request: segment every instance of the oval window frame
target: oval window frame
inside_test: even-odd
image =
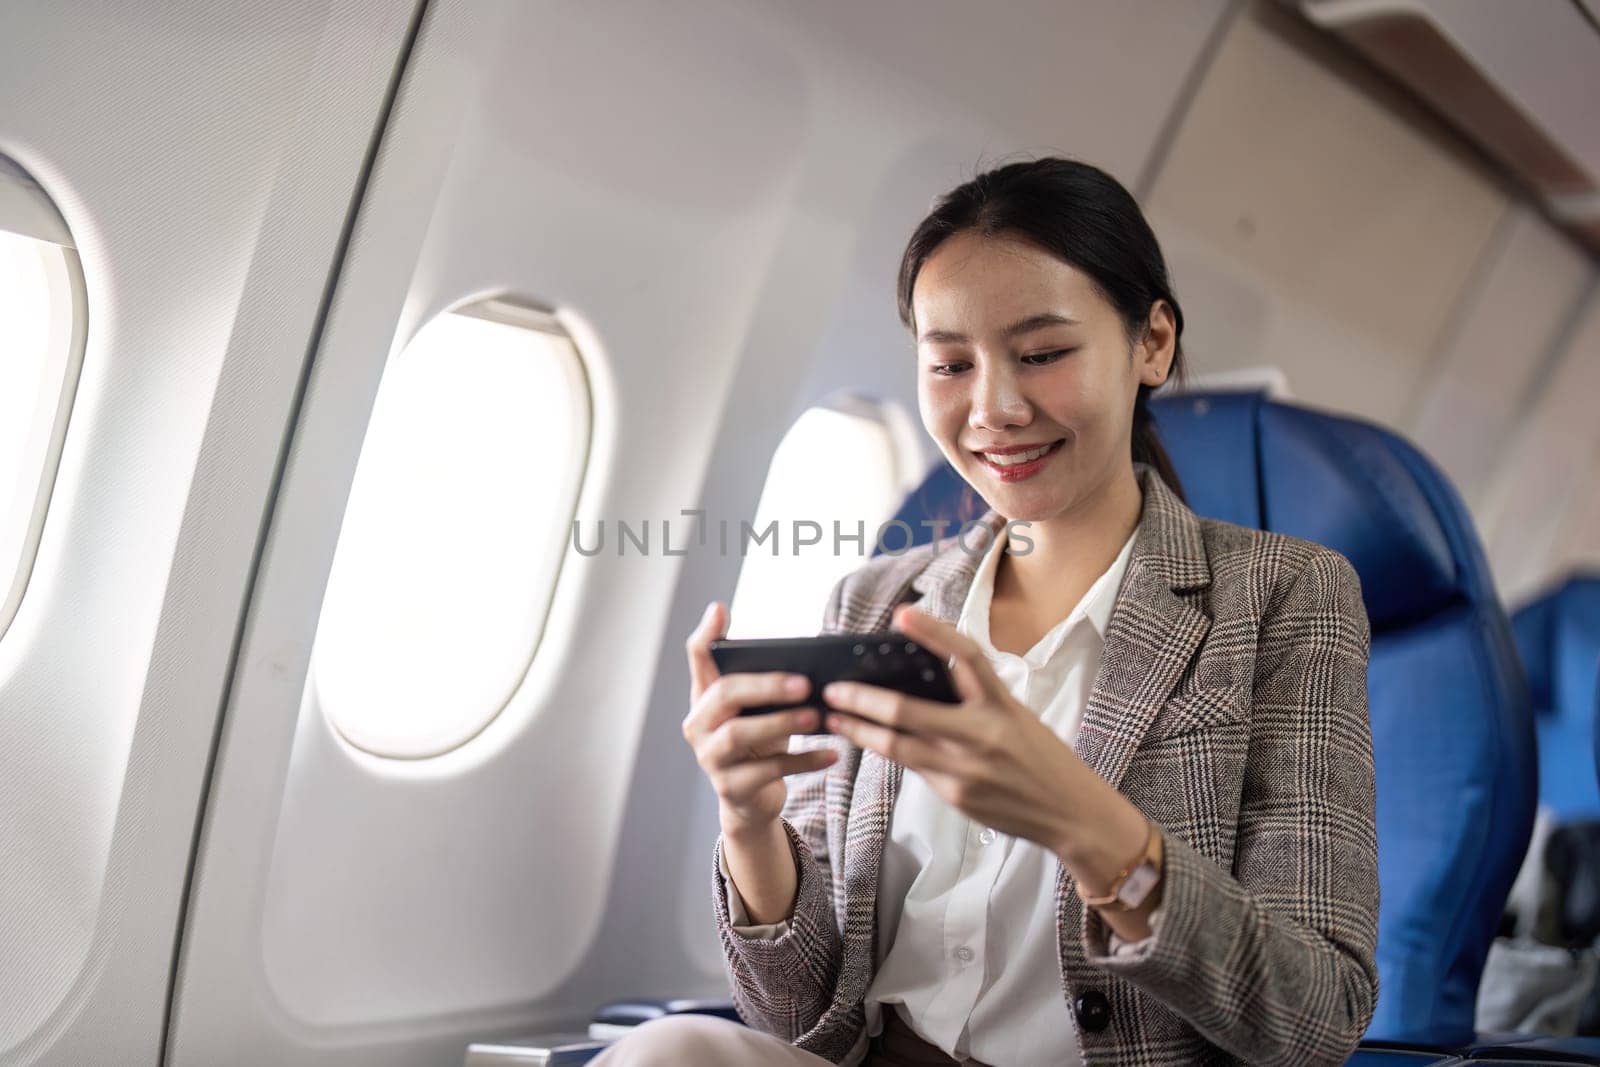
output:
[[[897,401],[845,390],[804,406],[784,430],[768,460],[752,523],[759,528],[770,504],[768,495],[780,453],[787,447],[794,447],[790,438],[803,421],[814,413],[834,414],[875,424],[887,444],[891,501],[881,521],[886,523],[926,475],[926,459],[915,423]],[[757,572],[750,571],[752,555],[759,555],[759,551],[746,551],[740,565],[729,605],[731,638],[794,637],[814,632],[822,617],[820,609],[805,623],[797,612],[793,623],[780,625],[758,611],[756,623],[749,624],[752,599],[767,592],[745,585],[748,578],[762,579],[760,570],[769,565],[757,562]],[[870,543],[858,563],[863,566],[870,558]],[[829,589],[819,589],[819,597],[824,604]],[[824,532],[824,543],[833,535],[830,530]],[[877,531],[866,530],[870,542]],[[799,554],[798,547],[792,547],[794,556]]]
[[[70,227],[54,201],[30,172],[9,156],[0,153],[0,229],[57,249],[60,257],[46,262],[46,283],[53,295],[51,314],[66,319],[66,329],[54,331],[63,339],[61,347],[44,358],[59,365],[59,384],[53,388],[55,409],[43,434],[31,435],[38,456],[36,485],[17,545],[16,557],[0,596],[0,641],[5,636],[17,616],[33,576],[48,511],[57,486],[61,461],[86,352],[89,322],[89,302],[81,258]]]
[[[592,473],[590,465],[595,453],[596,408],[590,359],[574,330],[568,329],[554,308],[530,299],[503,293],[487,297],[468,297],[447,306],[422,322],[395,352],[398,359],[430,325],[449,315],[473,318],[557,337],[564,345],[562,372],[568,376],[573,392],[582,402],[572,438],[576,455],[565,483],[567,500],[560,510],[559,525],[552,516],[552,529],[570,530]],[[543,590],[535,590],[535,610],[529,647],[521,657],[505,695],[488,713],[473,717],[471,727],[454,730],[448,743],[400,745],[375,744],[371,735],[341,718],[324,685],[319,685],[321,656],[315,640],[307,675],[308,694],[336,737],[356,755],[392,766],[421,764],[457,753],[483,734],[507,711],[525,686],[549,631],[550,617],[570,553],[571,539],[564,535],[555,542],[558,552],[550,564]],[[335,564],[330,564],[329,581],[331,586]],[[319,610],[318,634],[323,625]]]

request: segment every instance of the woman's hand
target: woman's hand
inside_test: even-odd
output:
[[[784,776],[821,769],[836,761],[837,753],[829,748],[788,753],[789,736],[817,728],[820,713],[810,708],[741,717],[743,707],[794,701],[806,697],[809,684],[804,676],[778,672],[719,675],[708,646],[725,633],[727,622],[723,605],[713,601],[686,644],[691,676],[690,709],[681,730],[717,794],[723,834],[732,837],[753,837],[767,833],[777,823],[787,796]]]
[[[1100,894],[1145,843],[1148,824],[1141,812],[1101,778],[1039,716],[1011,696],[977,645],[950,625],[908,606],[895,612],[895,628],[949,661],[960,705],[916,699],[893,690],[857,683],[832,683],[822,692],[827,704],[845,714],[829,713],[825,724],[830,731],[920,773],[941,798],[978,823],[1051,849],[1086,889]]]

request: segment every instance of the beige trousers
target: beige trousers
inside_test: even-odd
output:
[[[669,1016],[647,1022],[608,1048],[590,1063],[602,1067],[676,1067],[680,1065],[749,1067],[824,1067],[831,1062],[771,1035],[722,1018],[689,1014]],[[872,1040],[862,1067],[957,1067],[958,1062],[919,1037],[891,1007],[883,1013],[883,1032]],[[986,1067],[975,1060],[967,1060],[964,1067]]]
[[[709,1067],[831,1067],[831,1062],[764,1032],[715,1016],[683,1014],[667,1016],[644,1023],[589,1062],[594,1067],[684,1067],[690,1065]]]

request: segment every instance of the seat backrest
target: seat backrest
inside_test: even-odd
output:
[[[1376,760],[1380,876],[1379,1003],[1367,1035],[1378,1040],[1470,1041],[1479,976],[1530,835],[1535,804],[1536,770],[1531,710],[1508,619],[1495,593],[1479,539],[1459,498],[1435,466],[1399,436],[1366,422],[1268,400],[1260,394],[1191,395],[1152,401],[1158,426],[1192,509],[1201,515],[1318,541],[1349,558],[1360,578],[1373,636],[1369,673],[1369,708]],[[896,515],[927,541],[922,519],[963,519],[964,482],[942,464]]]
[[[1380,882],[1379,1003],[1367,1035],[1372,1038],[1471,1039],[1478,980],[1531,832],[1537,776],[1530,700],[1507,620],[1469,513],[1437,467],[1400,436],[1368,422],[1268,400],[1258,393],[1169,398],[1154,402],[1157,426],[1196,512],[1320,542],[1348,557],[1360,577],[1372,632],[1368,696],[1377,772]]]
[[[1595,730],[1600,708],[1600,575],[1575,575],[1517,611],[1511,618],[1517,646],[1526,669],[1536,717],[1539,757],[1539,803],[1549,808],[1558,822],[1600,818],[1600,796],[1595,755],[1600,739]]]

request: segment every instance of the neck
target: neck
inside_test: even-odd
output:
[[[1087,584],[1109,567],[1139,522],[1142,508],[1142,494],[1130,460],[1126,460],[1101,482],[1091,488],[1071,509],[1050,519],[1032,522],[1025,530],[1034,545],[1026,555],[1002,555],[996,583],[1027,596],[1027,591],[1059,588],[1064,581],[1069,588]]]

